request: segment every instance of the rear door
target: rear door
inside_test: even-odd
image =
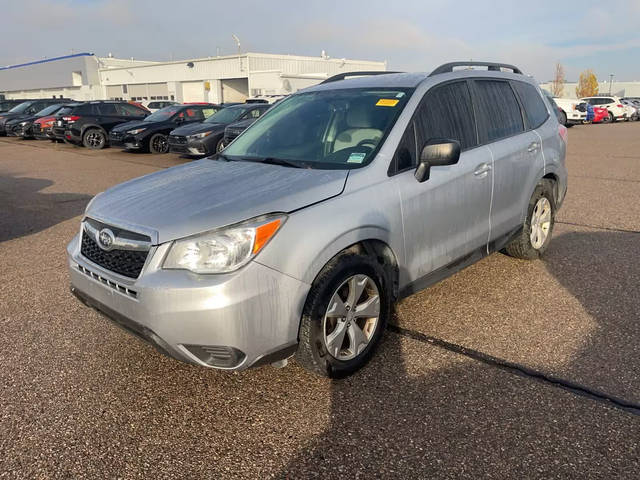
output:
[[[525,131],[525,120],[517,97],[509,81],[500,79],[487,79],[474,79],[474,96],[478,109],[478,132],[482,143],[488,145],[493,156],[494,174],[493,192],[491,206],[491,240],[494,240],[513,231],[522,223],[531,192],[525,187],[535,168],[540,165],[536,161],[541,155],[540,137],[532,130]]]
[[[129,118],[123,115],[121,110],[118,108],[119,104],[109,103],[103,103],[97,105],[100,114],[98,122],[104,129],[108,132],[115,126],[126,121],[134,119],[133,118]]]
[[[422,277],[461,258],[486,244],[488,239],[492,176],[491,154],[488,148],[479,146],[477,135],[474,110],[468,82],[463,80],[436,85],[427,92],[406,131],[395,155],[390,174],[394,175],[394,183],[401,201],[405,244],[405,264],[408,270],[402,273],[401,283],[416,281]],[[456,165],[431,167],[430,178],[419,184],[414,175],[419,153],[426,142],[437,137],[460,141],[462,152]]]

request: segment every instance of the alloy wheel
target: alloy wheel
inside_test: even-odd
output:
[[[337,288],[331,298],[323,320],[324,344],[330,355],[339,360],[346,361],[353,359],[362,353],[370,342],[376,330],[380,315],[380,299],[378,287],[374,281],[366,275],[360,274],[349,277]]]
[[[549,201],[546,197],[542,197],[537,202],[532,213],[530,238],[531,244],[534,249],[540,249],[545,243],[549,234],[551,223],[551,205]]]

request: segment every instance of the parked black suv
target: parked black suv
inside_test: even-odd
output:
[[[227,107],[213,115],[202,123],[182,126],[172,131],[169,138],[170,152],[199,156],[213,154],[225,148],[223,138],[226,127],[232,123],[251,118],[257,118],[272,106],[262,103],[253,104],[240,104]]]
[[[6,135],[5,124],[13,118],[26,117],[33,115],[50,105],[63,103],[70,101],[67,99],[39,99],[37,100],[33,100],[25,101],[15,106],[7,112],[0,114],[0,135]]]
[[[14,107],[28,100],[29,99],[3,99],[1,100],[0,101],[0,113],[2,113],[6,112],[10,110]]]
[[[257,120],[257,118],[251,118],[244,120],[231,124],[225,128],[222,148],[224,148],[230,144],[233,140]]]
[[[61,135],[66,142],[87,147],[91,149],[101,149],[108,145],[108,134],[114,126],[133,120],[142,120],[149,114],[146,110],[131,103],[120,101],[92,101],[63,108],[52,131],[55,138],[59,139]]]
[[[5,124],[5,131],[7,136],[20,136],[24,138],[33,138],[32,126],[34,121],[42,117],[55,115],[64,105],[62,102],[58,104],[53,104],[46,107],[35,114],[31,115],[27,115],[25,114],[16,116],[8,120]]]
[[[111,145],[130,150],[143,150],[159,154],[169,153],[168,134],[178,126],[184,124],[200,123],[223,108],[213,104],[181,105],[177,104],[165,107],[153,113],[141,121],[132,121],[119,125],[111,130],[109,140]]]

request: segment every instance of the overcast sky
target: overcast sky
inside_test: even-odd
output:
[[[581,1],[567,0],[504,1],[386,0],[271,0],[265,1],[199,0],[40,0],[2,1],[0,19],[3,47],[0,51],[0,66],[85,51],[101,55],[111,52],[117,57],[156,60],[195,58],[235,53],[237,49],[232,34],[240,38],[243,51],[297,54],[319,56],[323,49],[332,57],[388,61],[388,69],[427,72],[443,62],[457,60],[487,60],[513,63],[542,82],[552,78],[555,63],[559,61],[565,65],[568,80],[575,80],[581,70],[591,67],[602,81],[614,72],[617,80],[640,80],[640,0]]]

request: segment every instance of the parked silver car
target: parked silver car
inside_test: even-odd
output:
[[[234,370],[280,361],[294,355],[303,366],[326,376],[341,376],[357,370],[370,358],[382,335],[394,301],[419,290],[497,250],[524,259],[537,259],[549,245],[556,213],[565,196],[568,181],[565,167],[566,133],[534,82],[513,66],[482,63],[487,69],[456,69],[470,63],[443,65],[430,74],[342,74],[291,96],[277,104],[217,156],[162,171],[118,185],[96,196],[88,205],[79,234],[67,246],[72,289],[76,296],[173,358],[199,365]]]

